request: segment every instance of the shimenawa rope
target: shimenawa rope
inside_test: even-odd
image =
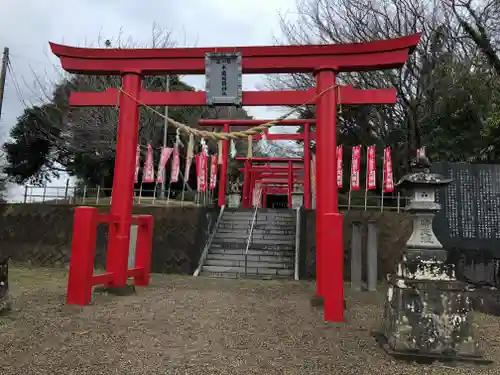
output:
[[[315,100],[323,95],[328,91],[336,88],[338,91],[338,102],[340,102],[340,89],[341,85],[335,84],[323,90],[302,104],[295,107],[283,115],[276,119],[268,122],[248,129],[243,131],[225,132],[212,132],[196,129],[175,120],[157,111],[153,108],[143,103],[133,96],[120,88],[118,90],[149,110],[167,121],[168,123],[187,134],[192,138],[193,135],[202,138],[208,138],[214,140],[224,140],[248,138],[249,137],[260,133],[267,129],[268,129],[277,124],[305,106],[312,104]]]

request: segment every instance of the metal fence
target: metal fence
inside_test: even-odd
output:
[[[48,186],[40,187],[27,185],[24,189],[24,194],[23,203],[73,204],[80,205],[110,205],[112,201],[112,189],[108,188],[83,186]],[[207,206],[212,205],[215,201],[214,190],[208,190],[205,192],[200,192],[185,190],[169,190],[165,197],[162,197],[160,189],[145,189],[141,188],[134,190],[134,204],[145,205],[188,205]]]
[[[339,208],[342,210],[353,210],[376,211],[385,212],[383,211],[401,212],[410,201],[410,197],[404,196],[399,192],[392,195],[387,195],[381,196],[368,194],[364,194],[364,196],[355,196],[350,194],[346,196],[340,195],[339,198]]]
[[[24,189],[23,203],[75,204],[80,205],[90,204],[95,205],[110,205],[112,201],[111,195],[112,189],[108,188],[83,186],[50,186],[40,187],[27,185]],[[208,190],[204,192],[185,190],[169,190],[164,198],[160,189],[139,189],[134,190],[134,204],[147,205],[187,205],[208,206],[217,204],[216,190]],[[408,197],[403,196],[399,193],[393,195],[377,196],[360,192],[362,194],[349,196],[345,194],[339,194],[339,208],[343,210],[386,211],[401,212],[409,201]],[[241,195],[241,191],[233,188],[229,194]],[[293,193],[296,195],[301,193]]]

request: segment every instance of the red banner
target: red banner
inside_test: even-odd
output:
[[[140,146],[138,143],[136,153],[136,165],[135,172],[134,183],[138,183],[138,178],[140,167]]]
[[[390,147],[387,147],[384,151],[384,161],[383,184],[383,191],[386,192],[393,192],[394,190],[393,174],[392,161]]]
[[[163,147],[161,153],[160,160],[158,168],[157,177],[157,183],[163,183],[163,174],[166,164],[168,161],[174,149],[173,148]]]
[[[189,180],[191,166],[193,157],[191,156],[186,159],[185,169],[184,178],[186,184]]]
[[[178,147],[174,147],[173,154],[173,158],[171,170],[171,175],[170,182],[176,183],[178,181],[180,169],[180,157]]]
[[[368,146],[367,149],[367,169],[366,186],[366,190],[371,190],[376,189],[376,161],[375,146]]]
[[[200,167],[201,171],[200,176],[200,191],[205,192],[207,189],[207,172],[208,156],[203,153],[202,152],[200,159]]]
[[[337,146],[336,154],[337,160],[337,184],[338,188],[342,188],[343,186],[343,149],[342,145],[338,145],[340,146]]]
[[[361,150],[361,146],[353,146],[352,151],[351,175],[350,180],[350,189],[353,190],[360,190],[360,168]]]
[[[197,191],[200,191],[201,189],[201,184],[200,173],[201,175],[200,166],[201,154],[199,154],[195,156],[196,167],[197,185]]]
[[[217,155],[212,155],[211,157],[210,182],[209,188],[211,189],[215,189],[217,181],[217,170],[218,162],[217,164],[218,159]]]
[[[143,176],[142,181],[144,183],[151,183],[155,181],[154,175],[153,158],[153,153],[152,148],[150,144],[148,144],[148,150],[145,164]]]
[[[204,153],[201,153],[196,156],[197,182],[197,190],[201,192],[202,192],[206,191],[207,187],[206,175],[207,163],[208,156],[203,154]]]

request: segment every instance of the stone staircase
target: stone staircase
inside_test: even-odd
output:
[[[259,209],[256,218],[253,234],[248,253],[247,264],[247,277],[254,278],[269,279],[282,278],[293,279],[294,274],[296,220],[296,211],[288,209]],[[254,209],[228,209],[223,214],[221,221],[214,237],[201,271],[202,276],[225,278],[236,278],[245,277],[245,251],[254,213]]]

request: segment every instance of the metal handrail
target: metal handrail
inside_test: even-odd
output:
[[[300,207],[296,209],[296,227],[295,248],[295,253],[294,274],[294,280],[299,280],[299,266],[300,244],[300,235],[301,237],[300,229],[301,225],[300,218]]]
[[[222,218],[225,209],[225,205],[224,204],[221,208],[219,215],[212,231],[200,257],[200,259],[197,267],[193,274],[193,276],[198,276],[200,272],[207,255],[212,243],[214,237]]]
[[[262,190],[259,190],[258,195],[257,204],[254,211],[252,222],[249,234],[247,241],[245,253],[245,278],[247,275],[247,266],[248,260],[247,262],[248,252],[252,237],[256,219],[258,210],[260,205],[260,201],[262,193]]]

